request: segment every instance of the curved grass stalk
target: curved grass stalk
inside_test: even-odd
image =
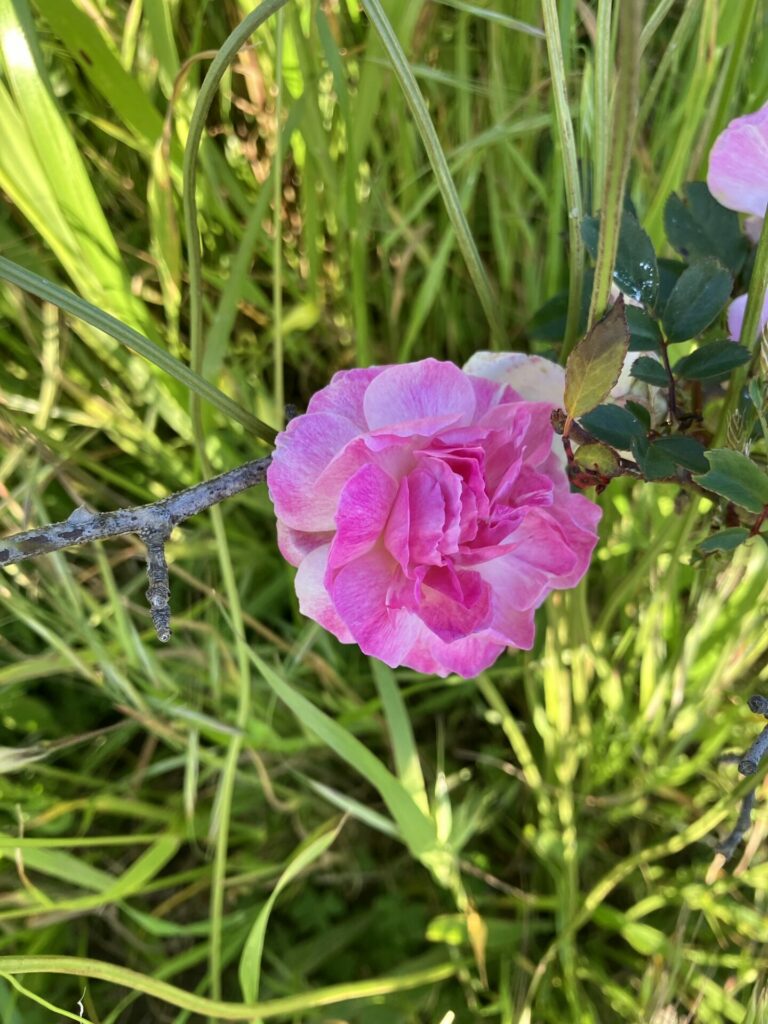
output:
[[[201,244],[197,218],[196,190],[197,184],[197,159],[208,113],[223,77],[237,53],[259,27],[270,17],[286,4],[289,0],[262,0],[258,7],[247,16],[230,34],[222,45],[204,77],[191,119],[183,160],[183,214],[187,243],[190,319],[189,334],[192,368],[199,373],[203,358],[202,343],[203,326],[202,311],[202,277]]]
[[[498,305],[464,213],[446,158],[424,100],[402,47],[379,0],[361,0],[361,4],[381,39],[417,127],[443,198],[449,218],[456,234],[457,241],[489,325],[493,342],[498,347],[505,343],[505,331],[498,313]]]
[[[237,700],[236,723],[239,733],[230,739],[220,779],[210,833],[214,846],[210,907],[211,921],[209,963],[212,994],[216,1000],[221,995],[223,907],[231,812],[236,770],[242,747],[242,736],[250,714],[251,698],[250,662],[239,591],[221,509],[212,507],[211,519],[225,591],[231,614],[231,625],[237,661]],[[223,78],[232,60],[255,31],[272,15],[285,6],[288,0],[264,0],[229,35],[213,60],[203,80],[190,121],[190,128],[183,157],[183,216],[187,242],[190,324],[190,349],[192,368],[199,374],[203,366],[202,263],[196,199],[198,153],[208,113]],[[198,456],[204,475],[209,476],[211,471],[206,452],[204,429],[197,400],[193,397],[191,412]]]
[[[639,89],[640,41],[644,0],[625,0],[620,9],[619,20],[619,72],[614,94],[610,151],[607,155],[603,192],[600,198],[600,228],[594,280],[589,316],[590,327],[602,316],[609,301],[617,250],[626,183],[632,151],[638,106]]]
[[[609,147],[611,142],[610,127],[610,78],[612,67],[612,0],[601,0],[598,6],[595,51],[595,78],[594,89],[595,101],[592,200],[593,213],[596,212],[595,202],[604,192]]]
[[[520,1024],[531,1024],[534,1000],[562,944],[571,940],[592,917],[597,909],[617,886],[637,869],[678,853],[710,833],[731,813],[734,805],[738,805],[755,786],[753,775],[742,779],[736,787],[680,832],[653,846],[628,856],[614,865],[592,889],[585,895],[580,909],[551,944],[539,961],[533,974],[520,1019]],[[759,770],[759,783],[766,776],[766,761]]]
[[[560,360],[564,362],[577,340],[585,259],[585,248],[581,233],[584,211],[575,136],[571,117],[557,6],[555,0],[542,0],[542,5],[556,118],[562,157],[567,206],[569,241],[569,298],[564,341],[561,349]]]
[[[456,975],[465,966],[460,962],[438,965],[410,973],[359,982],[338,984],[295,996],[283,997],[250,1005],[228,1002],[202,997],[150,976],[106,962],[93,959],[64,956],[0,956],[0,974],[12,976],[31,974],[62,974],[104,981],[150,996],[180,1009],[226,1021],[251,1021],[292,1015],[346,1001],[372,998],[436,984]]]
[[[113,338],[127,348],[146,359],[201,398],[218,408],[223,414],[240,423],[258,437],[270,444],[274,442],[275,430],[249,413],[217,388],[162,348],[128,325],[77,295],[45,278],[0,256],[0,278],[43,300],[48,302]]]
[[[282,294],[283,281],[282,274],[282,262],[283,258],[281,213],[282,191],[283,139],[281,127],[282,99],[284,12],[282,8],[277,12],[275,74],[276,89],[275,106],[275,143],[273,185],[273,320],[273,345],[274,399],[275,414],[281,427],[284,420],[284,355],[282,315],[283,311]]]

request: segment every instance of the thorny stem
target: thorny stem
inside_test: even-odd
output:
[[[158,638],[165,643],[170,637],[170,621],[168,568],[165,556],[165,545],[174,526],[222,501],[264,481],[271,460],[270,456],[247,463],[153,503],[101,513],[90,513],[83,507],[77,508],[67,520],[13,535],[0,541],[0,567],[70,547],[127,534],[138,534],[147,546],[148,598]]]

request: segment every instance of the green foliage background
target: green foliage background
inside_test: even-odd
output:
[[[736,768],[716,762],[725,751],[745,749],[759,727],[744,701],[768,680],[768,554],[760,541],[692,568],[691,543],[707,534],[706,501],[621,480],[602,495],[601,543],[586,584],[542,608],[535,651],[505,656],[478,681],[436,680],[374,664],[300,617],[264,488],[188,524],[170,544],[175,636],[167,648],[155,643],[144,599],[140,543],[132,538],[21,564],[0,579],[0,1019],[11,1024],[81,1019],[108,1024],[196,1019],[425,1024],[460,1022],[762,1021],[767,1013],[765,809],[759,804],[744,860],[707,879],[715,848],[739,813]],[[414,124],[379,41],[354,0],[293,0],[240,55],[211,112],[200,157],[197,201],[203,249],[205,331],[198,369],[245,408],[278,429],[285,401],[301,406],[340,367],[436,356],[461,362],[491,340]],[[184,363],[191,357],[181,213],[181,158],[204,64],[251,7],[243,0],[0,0],[0,254],[71,289],[138,329]],[[80,503],[100,510],[154,499],[267,451],[238,423],[203,405],[200,445],[186,389],[103,334],[8,285],[0,285],[0,515],[5,532],[64,518]],[[494,290],[505,347],[528,349],[531,315],[568,282],[567,205],[539,2],[487,5],[456,0],[388,0],[384,5],[421,86]],[[671,190],[704,173],[709,145],[730,118],[768,100],[768,10],[761,0],[660,0],[645,12],[639,131],[629,189],[647,231],[663,255],[663,206]],[[582,179],[607,139],[601,67],[613,76],[610,43],[594,43],[609,2],[557,4]],[[100,970],[62,957],[105,961]]]

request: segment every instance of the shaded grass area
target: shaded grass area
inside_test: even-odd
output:
[[[263,1019],[437,1024],[453,1012],[459,1021],[760,1021],[765,1014],[765,871],[762,805],[740,867],[707,882],[714,849],[738,816],[735,769],[717,758],[747,746],[759,726],[744,701],[768,681],[768,557],[756,540],[730,561],[687,564],[706,507],[666,486],[638,488],[620,481],[602,496],[601,544],[586,584],[542,608],[535,651],[506,657],[477,681],[438,680],[382,669],[299,616],[266,492],[254,489],[185,527],[170,544],[175,639],[162,649],[152,637],[139,544],[129,539],[13,567],[0,582],[0,789],[4,822],[0,845],[0,1016],[11,1024],[53,1021],[67,1013],[104,1024],[233,1017],[247,1002],[285,1000]],[[375,36],[353,2],[288,5],[279,42],[272,21],[238,60],[209,116],[196,196],[204,256],[202,374],[271,426],[280,426],[283,398],[301,407],[337,368],[435,355],[460,362],[489,343],[489,331],[411,118]],[[0,116],[10,145],[0,146],[0,252],[117,315],[186,362],[191,356],[181,220],[181,158],[203,66],[250,6],[17,0],[0,8]],[[201,448],[186,390],[100,333],[9,286],[0,286],[2,527],[8,532],[64,517],[79,503],[98,509],[152,500],[265,450],[242,426],[203,406]],[[521,0],[508,15],[477,4],[390,0],[385,6],[421,86],[493,287],[508,347],[541,351],[527,329],[534,311],[568,282],[567,208],[539,3]],[[666,194],[704,170],[709,143],[729,119],[768,97],[768,33],[760,4],[684,0],[647,9],[639,137],[630,178],[632,197],[658,246]],[[607,151],[605,74],[613,82],[611,47],[597,34],[608,4],[557,5],[586,209],[593,210],[590,169]],[[113,965],[107,972],[15,974],[20,956],[86,957]]]

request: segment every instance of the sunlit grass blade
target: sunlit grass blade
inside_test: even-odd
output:
[[[150,100],[134,75],[129,74],[92,19],[71,0],[35,0],[35,5],[42,13],[51,28],[78,62],[81,69],[109,104],[117,118],[132,131],[147,156],[162,131],[162,116]]]
[[[413,972],[363,981],[338,984],[293,996],[283,997],[249,1005],[211,1000],[130,969],[102,961],[73,957],[23,956],[0,956],[0,974],[20,975],[29,974],[65,974],[105,981],[143,993],[170,1005],[226,1021],[250,1021],[290,1015],[351,1000],[371,999],[424,986],[430,986],[452,977],[463,967],[462,962],[442,963]]]
[[[271,912],[279,895],[295,878],[328,850],[337,837],[343,825],[343,820],[329,830],[325,831],[304,843],[292,856],[276,883],[269,897],[260,911],[250,931],[242,952],[239,965],[240,984],[246,1003],[251,1003],[258,998],[259,991],[262,959],[266,930]]]
[[[256,436],[270,443],[274,440],[275,431],[254,417],[176,358],[136,331],[99,308],[48,280],[0,256],[0,277],[95,327],[143,357],[220,410],[223,414],[240,423]]]
[[[251,658],[265,681],[275,693],[293,712],[304,726],[320,737],[336,754],[365,778],[379,793],[399,827],[402,837],[415,857],[422,857],[434,848],[437,842],[434,823],[418,806],[401,782],[353,735],[314,706],[256,654],[252,653]]]
[[[379,0],[361,0],[362,5],[381,38],[415,122],[437,181],[460,248],[486,317],[495,344],[501,347],[505,334],[498,312],[498,304],[466,218],[441,145],[428,110],[402,47]]]
[[[3,147],[5,154],[0,160],[0,177],[11,196],[19,200],[31,220],[53,248],[59,252],[65,266],[82,291],[93,301],[110,308],[120,317],[141,326],[147,323],[146,311],[132,293],[115,240],[95,193],[78,147],[58,106],[46,74],[27,0],[16,0],[0,7],[0,42],[8,85],[14,101],[13,116],[24,124],[16,123],[15,147]],[[49,220],[42,209],[37,209],[38,197],[49,206],[53,217]],[[31,174],[27,178],[17,160],[23,154]]]
[[[407,708],[392,670],[383,664],[374,660],[370,664],[387,722],[398,778],[417,805],[425,814],[429,814],[429,805],[424,777],[410,719],[408,715]]]

